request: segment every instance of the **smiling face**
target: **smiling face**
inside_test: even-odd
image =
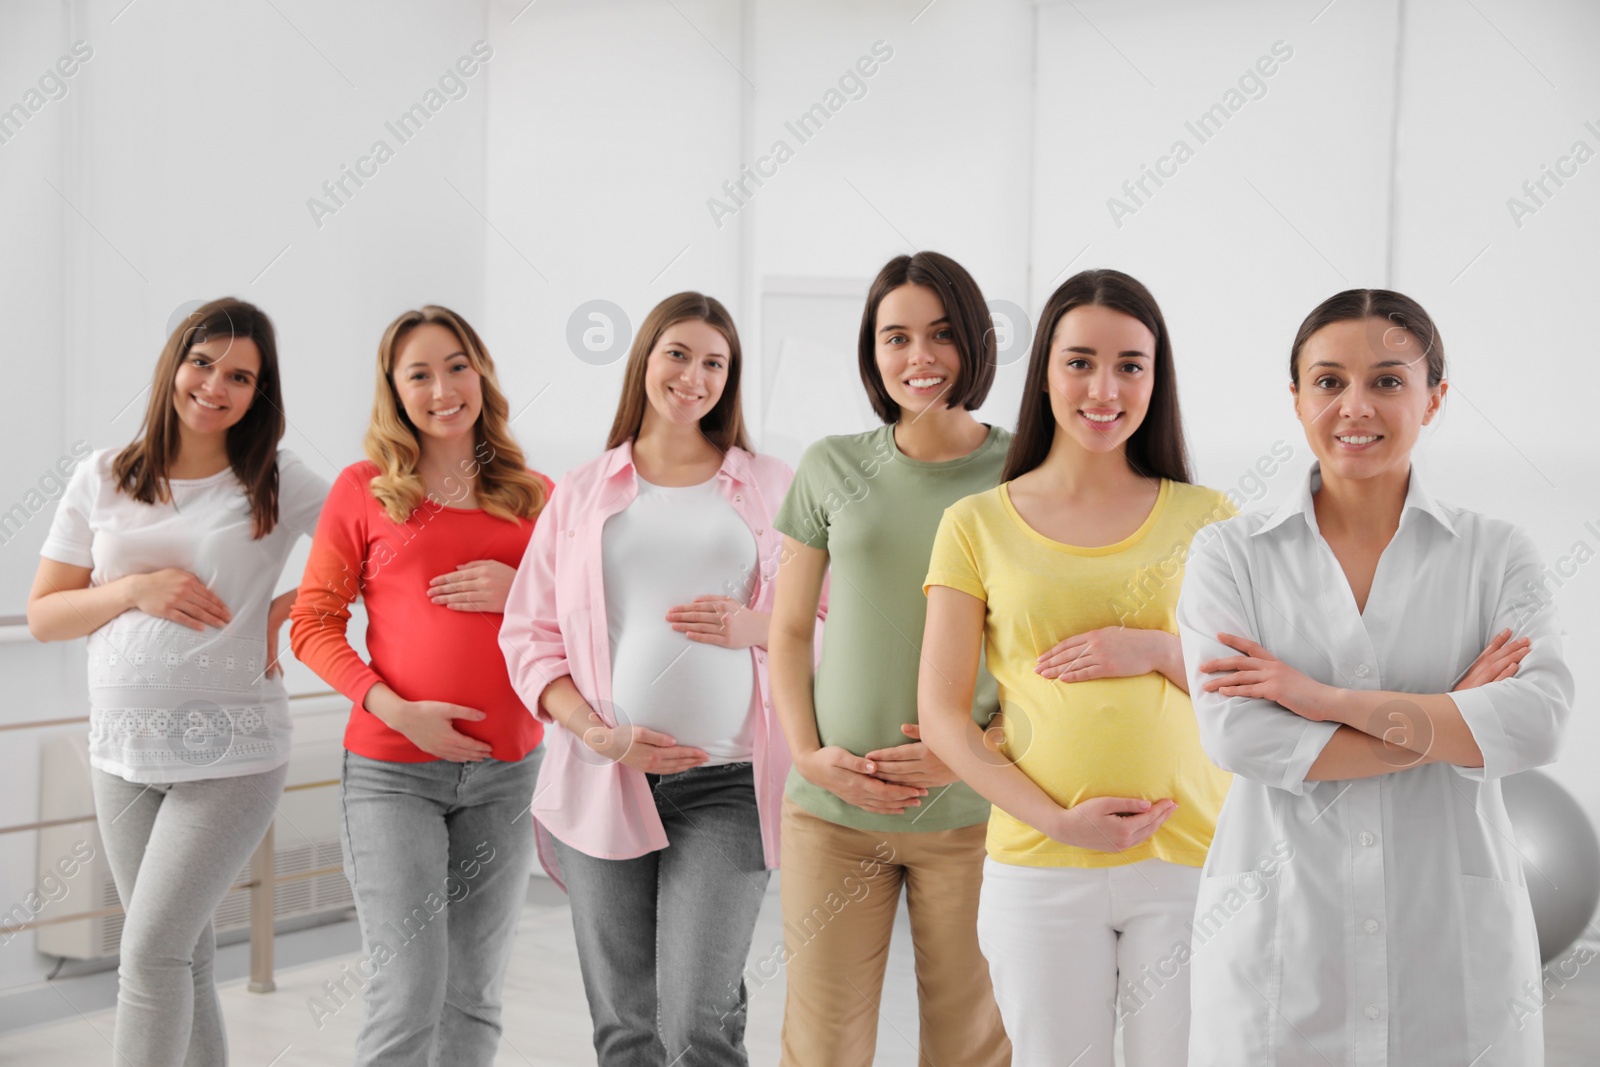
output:
[[[700,319],[688,319],[671,324],[664,330],[647,357],[644,383],[648,404],[644,422],[659,419],[673,425],[695,425],[713,410],[722,397],[728,379],[730,360],[728,339],[717,328]]]
[[[1293,404],[1310,446],[1325,474],[1359,480],[1387,473],[1404,474],[1409,468],[1411,451],[1423,427],[1433,419],[1445,394],[1446,384],[1428,385],[1428,359],[1414,334],[1379,317],[1333,323],[1312,334],[1300,351]]]
[[[225,432],[242,419],[255,399],[261,366],[261,353],[255,341],[248,337],[218,336],[193,345],[180,363],[174,380],[173,401],[175,410],[184,427],[194,433],[208,436]]]
[[[1052,337],[1047,377],[1051,408],[1058,430],[1087,451],[1100,453],[1120,450],[1145,419],[1153,393],[1156,338],[1149,328],[1132,316],[1100,305],[1081,305],[1059,318]]]
[[[419,433],[436,438],[448,438],[472,434],[483,406],[481,380],[454,332],[440,323],[424,322],[411,329],[397,347],[391,381],[407,416]]]
[[[902,419],[916,417],[933,405],[947,406],[944,400],[957,385],[961,367],[960,352],[942,300],[932,288],[909,283],[889,291],[878,304],[875,349],[876,366],[888,396],[900,406]]]

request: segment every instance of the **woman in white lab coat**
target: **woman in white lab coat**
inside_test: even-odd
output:
[[[1304,1064],[1410,1067],[1527,1067],[1543,1063],[1538,949],[1528,892],[1500,789],[1501,777],[1554,761],[1574,688],[1531,538],[1513,524],[1434,501],[1410,460],[1421,429],[1436,417],[1446,391],[1442,342],[1427,312],[1407,297],[1385,290],[1350,290],[1313,310],[1294,339],[1290,368],[1295,410],[1318,462],[1283,506],[1201,529],[1194,539],[1177,614],[1203,745],[1216,764],[1236,774],[1203,873],[1190,947],[1193,1067]]]

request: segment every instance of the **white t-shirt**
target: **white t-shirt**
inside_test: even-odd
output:
[[[668,733],[681,744],[706,750],[713,765],[750,760],[752,752],[751,709],[756,676],[749,648],[733,649],[696,642],[671,628],[665,613],[702,595],[727,595],[725,590],[738,589],[737,599],[748,602],[758,552],[754,535],[713,480],[692,487],[663,487],[638,479],[638,494],[629,506],[606,521],[602,535],[602,563],[612,671],[613,705],[617,720]]]
[[[288,760],[291,725],[282,679],[264,677],[268,609],[294,539],[312,533],[329,485],[290,452],[279,450],[279,519],[270,535],[255,541],[249,499],[231,469],[203,479],[171,480],[171,503],[143,504],[116,490],[111,468],[117,449],[98,450],[75,470],[59,504],[40,554],[55,561],[92,569],[91,586],[175,566],[193,572],[230,608],[232,622],[220,630],[209,626],[200,632],[131,608],[88,636],[91,765],[138,783],[164,783],[246,775],[273,769]]]

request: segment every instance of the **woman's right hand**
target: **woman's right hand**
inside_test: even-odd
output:
[[[1510,640],[1511,630],[1507,627],[1495,635],[1451,691],[1461,691],[1512,677],[1531,646],[1530,639],[1526,637]]]
[[[876,764],[839,746],[825,746],[794,762],[801,776],[811,783],[827,790],[849,804],[875,814],[896,815],[903,814],[906,808],[920,806],[920,797],[928,795],[927,788],[890,783],[875,777]]]
[[[1070,808],[1063,808],[1056,826],[1045,831],[1051,838],[1072,846],[1104,852],[1122,852],[1141,844],[1157,831],[1177,807],[1176,801],[1164,799],[1153,802],[1132,798],[1096,797],[1085,800]]]
[[[483,711],[440,701],[400,701],[381,717],[385,724],[403,735],[418,748],[438,758],[454,762],[479,762],[491,756],[492,748],[489,744],[461,733],[454,728],[453,720],[481,721],[488,717]]]
[[[231,613],[225,603],[194,574],[181,568],[167,568],[153,573],[132,575],[128,579],[133,606],[146,614],[178,623],[195,630],[202,630],[208,625],[223,628],[231,621]]]
[[[699,748],[678,745],[674,738],[664,733],[632,724],[613,726],[597,723],[584,730],[581,740],[599,755],[648,774],[664,775],[676,773],[704,764],[710,759],[709,754]]]

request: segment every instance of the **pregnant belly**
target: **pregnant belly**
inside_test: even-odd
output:
[[[1157,799],[1176,796],[1194,769],[1185,766],[1200,753],[1196,724],[1187,698],[1160,675],[1064,684],[1041,680],[1002,692],[1007,755],[1056,802],[1069,807],[1091,797],[1108,796]]]
[[[729,649],[694,643],[669,630],[664,639],[657,635],[619,641],[613,660],[613,711],[618,720],[671,734],[681,744],[705,749],[714,756],[745,759],[749,754],[749,719],[754,684],[754,670],[749,649]]]

